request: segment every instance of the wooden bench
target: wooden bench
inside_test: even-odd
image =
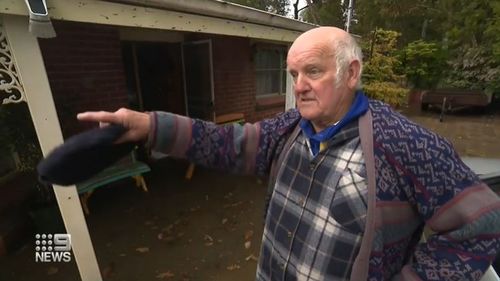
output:
[[[472,107],[486,107],[491,103],[492,97],[487,95],[481,90],[453,89],[436,89],[434,90],[424,91],[421,96],[421,109],[425,110],[432,106],[440,108],[441,112],[439,118],[442,123],[444,116],[447,112],[451,112]]]
[[[142,175],[143,174],[151,170],[149,166],[141,161],[137,161],[135,155],[135,150],[126,158],[114,165],[104,170],[95,176],[87,180],[76,185],[78,193],[80,196],[82,207],[86,215],[90,214],[88,206],[88,201],[95,189],[125,178],[133,178],[137,187],[141,187],[146,192],[148,191],[146,183]]]
[[[221,125],[233,123],[239,123],[241,124],[245,122],[244,115],[243,113],[229,113],[231,114],[226,114],[218,116],[214,119],[216,124]],[[194,172],[195,166],[195,164],[191,163],[188,168],[184,177],[189,181],[192,177]]]

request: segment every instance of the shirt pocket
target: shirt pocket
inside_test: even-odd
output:
[[[342,174],[337,184],[335,192],[330,207],[330,216],[347,230],[354,234],[363,233],[365,228],[367,212],[367,197],[368,193],[366,179],[351,169],[346,169]]]

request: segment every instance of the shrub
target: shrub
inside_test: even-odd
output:
[[[403,50],[401,54],[402,68],[408,80],[414,88],[424,89],[435,88],[438,84],[446,69],[446,55],[439,45],[435,43],[422,41],[421,39],[408,44]]]
[[[404,101],[408,91],[407,89],[401,87],[395,83],[391,82],[386,82],[372,81],[364,86],[365,91],[367,95],[374,99],[381,100],[387,103],[396,107],[402,105],[403,101]]]
[[[365,63],[363,77],[365,94],[369,97],[383,101],[394,106],[398,106],[402,104],[408,91],[401,86],[405,80],[405,76],[399,73],[401,62],[396,53],[396,47],[397,39],[400,35],[398,32],[378,29],[373,34],[372,39],[368,44],[364,43],[364,53],[368,55],[368,59]]]

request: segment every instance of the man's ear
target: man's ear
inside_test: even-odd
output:
[[[347,82],[347,86],[351,89],[355,89],[360,78],[360,63],[358,60],[354,60],[349,64]]]

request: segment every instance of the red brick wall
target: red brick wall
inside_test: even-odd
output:
[[[59,118],[64,136],[67,137],[96,124],[83,124],[77,121],[75,116],[79,112],[90,110],[108,110],[113,111],[128,104],[124,69],[118,30],[114,27],[94,24],[55,21],[54,26],[58,37],[51,39],[39,39],[40,45]],[[213,44],[213,50],[215,101],[216,114],[221,115],[226,113],[243,112],[248,121],[253,122],[273,115],[284,110],[284,105],[270,106],[263,108],[257,105],[255,93],[255,82],[252,47],[248,38],[242,38],[212,35],[191,34],[189,40],[205,39],[210,38]]]
[[[57,22],[53,23],[58,37],[51,39],[40,39],[39,42],[62,129],[64,138],[96,124],[82,124],[76,120],[76,113],[88,110],[114,110],[127,105],[126,84],[118,30],[113,27],[94,24],[63,22]]]
[[[280,112],[284,111],[284,104],[275,106],[267,107],[263,109],[257,105],[256,94],[254,65],[253,62],[253,51],[249,39],[245,38],[224,37],[220,36],[213,39],[214,76],[216,114],[222,114],[234,112],[243,112],[247,121],[254,122],[264,118],[271,117]]]
[[[267,117],[271,117],[280,112],[284,111],[284,103],[280,105],[262,108],[257,106],[253,57],[253,51],[249,38],[245,38],[222,36],[204,35],[193,37],[192,40],[212,38],[213,61],[214,77],[215,107],[216,115],[239,112],[244,113],[247,121],[254,122]]]
[[[281,112],[285,111],[285,103],[278,105],[268,109],[258,109],[254,111],[252,122],[254,121],[263,120],[261,119],[272,117]]]
[[[242,38],[217,37],[212,40],[214,79],[215,105],[216,115],[220,115],[228,113],[239,112],[244,113],[247,120],[253,118],[255,103],[255,84],[253,70],[253,65],[251,59],[250,45],[248,39]]]

